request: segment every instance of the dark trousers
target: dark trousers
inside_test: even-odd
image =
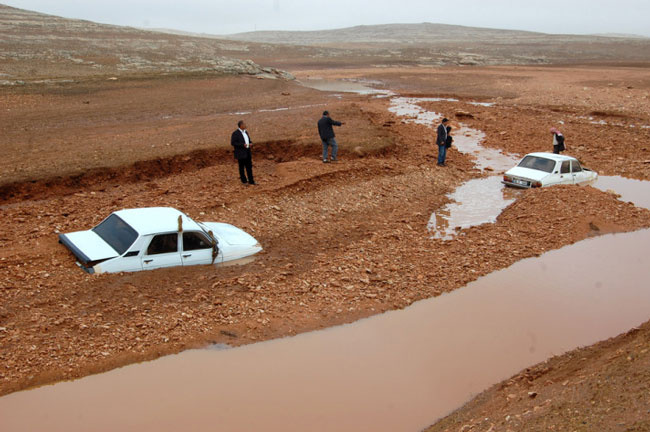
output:
[[[238,159],[239,170],[240,178],[242,183],[246,183],[255,184],[252,171],[252,160],[251,156],[246,157],[248,158],[242,159]]]

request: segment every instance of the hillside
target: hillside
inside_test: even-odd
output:
[[[650,58],[650,38],[607,36],[556,35],[523,31],[504,30],[429,23],[415,24],[396,24],[359,26],[334,30],[312,31],[261,31],[219,36],[224,39],[271,44],[304,45],[324,48],[363,49],[369,52],[381,52],[382,56],[425,64],[463,64],[467,65],[486,64],[563,63],[604,61],[644,61]]]
[[[196,73],[207,74],[240,74],[290,77],[283,72],[259,66],[246,58],[247,47],[242,43],[178,36],[123,27],[57,17],[0,5],[0,85],[20,84],[25,80],[98,76]],[[240,58],[233,58],[232,53],[238,53]]]

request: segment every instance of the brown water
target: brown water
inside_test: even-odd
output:
[[[0,431],[141,431],[145,430],[168,431],[188,430],[263,431],[416,431],[430,424],[491,385],[553,355],[617,335],[650,319],[649,255],[650,230],[593,238],[537,258],[520,261],[511,267],[482,278],[455,292],[417,303],[407,309],[391,312],[352,324],[283,339],[223,350],[195,350],[77,380],[16,393],[0,398]]]

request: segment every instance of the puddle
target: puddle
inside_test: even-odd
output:
[[[485,133],[463,126],[456,131],[450,132],[454,138],[453,144],[460,153],[471,155],[474,159],[475,167],[482,171],[486,170],[490,170],[500,174],[516,165],[522,157],[518,155],[505,154],[497,149],[483,147],[481,143],[485,138]]]
[[[458,230],[487,223],[494,223],[497,217],[507,206],[513,202],[520,191],[507,188],[502,184],[500,176],[491,176],[486,178],[474,179],[464,183],[448,196],[454,202],[448,203],[441,211],[432,214],[427,227],[429,231],[434,233],[433,238],[440,238],[446,240],[451,240]]]
[[[444,207],[437,213],[432,214],[428,224],[429,231],[433,233],[433,238],[452,239],[458,229],[494,222],[503,209],[515,200],[516,193],[504,187],[501,183],[501,175],[471,180],[463,184],[452,193],[447,196],[453,201]],[[502,153],[500,150],[483,147],[481,143],[485,138],[484,133],[461,124],[461,128],[452,132],[455,148],[460,152],[472,156],[476,168],[482,171],[487,170],[500,173],[511,168],[516,165],[521,157]],[[414,98],[398,97],[392,99],[389,110],[399,116],[407,117],[410,122],[427,125],[433,128],[442,118],[441,114],[427,110],[418,105],[422,102],[458,101],[454,99],[432,98]]]
[[[300,85],[322,91],[355,93],[363,95],[375,95],[387,97],[395,94],[392,91],[374,88],[364,84],[364,82],[354,81],[348,80],[344,81],[334,80],[329,80],[318,78],[312,78],[300,81]],[[365,82],[368,84],[375,84],[378,82]]]
[[[185,430],[274,431],[300,430],[319,431],[417,431],[457,408],[483,390],[525,368],[563,352],[620,334],[648,320],[650,307],[650,292],[647,288],[650,229],[632,233],[597,237],[519,263],[480,279],[459,290],[359,322],[294,337],[223,350],[193,350],[74,381],[11,394],[0,399],[0,429],[13,431],[144,430],[169,431]]]
[[[650,209],[650,181],[646,181],[626,178],[618,176],[599,176],[597,180],[591,185],[594,187],[604,191],[612,190],[621,196],[619,199],[626,202],[632,202],[638,207]]]

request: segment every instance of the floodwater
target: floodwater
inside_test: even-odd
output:
[[[433,238],[451,240],[458,230],[487,223],[494,223],[500,212],[514,201],[518,192],[504,187],[501,181],[501,173],[517,164],[520,156],[505,154],[499,150],[484,147],[480,144],[485,138],[484,133],[461,124],[461,128],[452,132],[454,139],[453,145],[460,152],[472,156],[476,168],[482,171],[488,170],[500,174],[485,178],[473,179],[463,184],[447,197],[452,201],[439,211],[431,215],[427,228],[433,234]],[[456,99],[395,97],[391,99],[391,106],[388,110],[399,116],[406,117],[408,121],[433,127],[443,116],[439,113],[426,110],[418,104],[422,102],[457,101]]]
[[[370,87],[369,85],[381,84],[380,82],[359,80],[358,81],[346,80],[330,80],[319,78],[309,78],[300,82],[303,86],[322,91],[335,92],[342,92],[355,93],[363,95],[374,95],[386,97],[390,96],[394,94],[392,91]]]
[[[432,214],[427,226],[428,230],[433,234],[433,238],[451,240],[458,230],[487,223],[494,223],[498,215],[509,205],[513,202],[520,191],[507,188],[501,183],[501,176],[491,176],[486,178],[473,179],[464,183],[448,196],[452,201],[437,212]]]
[[[449,294],[418,302],[404,310],[394,311],[346,325],[292,337],[224,350],[194,350],[97,375],[0,397],[0,431],[139,431],[146,430],[167,431],[188,430],[269,431],[417,431],[457,408],[487,387],[551,356],[620,334],[648,320],[650,312],[650,292],[647,288],[650,230],[602,236],[519,262],[509,268],[491,274]]]
[[[606,191],[611,190],[620,195],[620,200],[633,203],[638,207],[650,209],[650,181],[631,179],[619,176],[599,176],[592,186],[601,190]]]

